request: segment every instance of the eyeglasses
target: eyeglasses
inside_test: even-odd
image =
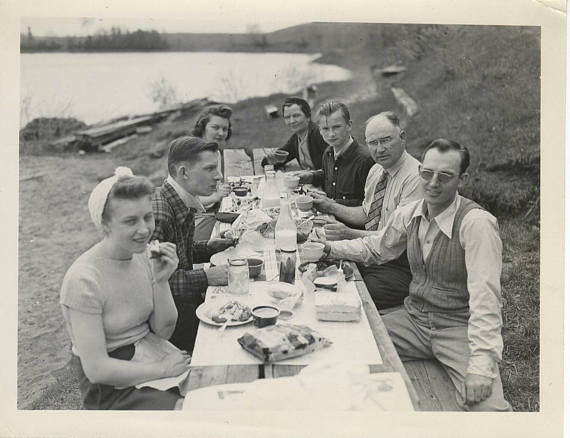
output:
[[[366,140],[366,144],[370,147],[376,147],[381,146],[385,148],[389,148],[391,147],[390,143],[394,137],[388,136],[387,137],[383,137],[371,140]]]
[[[454,174],[445,172],[437,172],[429,169],[425,169],[421,166],[419,166],[419,174],[421,178],[427,182],[432,181],[435,174],[438,182],[443,184],[447,183],[453,179],[458,174]]]

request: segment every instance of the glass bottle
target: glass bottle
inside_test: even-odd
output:
[[[285,193],[281,195],[280,210],[275,229],[275,245],[278,252],[279,272],[279,281],[294,284],[295,280],[296,264],[297,236],[297,231],[295,222],[292,216],[288,195]]]
[[[266,175],[266,180],[263,188],[263,192],[261,206],[263,208],[270,208],[279,206],[279,193],[275,179],[275,171],[268,171]]]
[[[249,270],[246,258],[237,258],[229,260],[228,279],[228,288],[230,293],[235,294],[241,295],[249,293]]]

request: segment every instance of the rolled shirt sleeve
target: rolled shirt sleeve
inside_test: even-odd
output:
[[[358,239],[330,242],[331,250],[329,254],[329,258],[338,259],[345,259],[363,263],[367,265],[376,264],[382,264],[398,258],[405,251],[407,244],[407,228],[409,225],[415,208],[418,202],[397,209],[391,216],[386,225],[377,234]]]
[[[465,259],[468,276],[467,283],[469,294],[470,317],[468,323],[468,339],[470,350],[470,356],[467,372],[494,378],[498,375],[498,368],[497,364],[502,358],[503,343],[501,334],[502,322],[501,310],[502,306],[500,280],[502,264],[502,244],[496,219],[486,211],[480,209],[476,209],[469,212],[464,218],[460,228],[460,242],[465,252]]]

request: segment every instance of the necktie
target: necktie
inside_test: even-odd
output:
[[[304,140],[298,139],[299,159],[300,164],[302,169],[311,170],[313,169],[312,164],[311,166],[312,161],[308,152],[308,139],[306,136]]]
[[[388,173],[384,170],[376,186],[374,194],[374,198],[369,211],[368,217],[369,221],[365,223],[365,229],[371,231],[377,231],[381,216],[381,211],[387,185],[387,179]]]

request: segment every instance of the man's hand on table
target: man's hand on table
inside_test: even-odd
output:
[[[335,201],[327,197],[311,191],[310,195],[313,199],[313,206],[320,212],[333,214],[334,206],[336,203]]]
[[[299,176],[299,184],[311,184],[313,180],[313,172],[309,171],[299,171],[295,173],[298,178]]]
[[[212,253],[217,253],[222,251],[228,248],[229,247],[233,246],[233,239],[227,239],[223,238],[225,239],[212,239],[208,241],[207,246],[208,250]]]
[[[492,385],[493,379],[482,375],[467,373],[464,384],[465,386],[466,404],[471,405],[482,401],[486,399],[491,395],[492,391]]]
[[[323,228],[324,229],[327,240],[331,241],[335,241],[349,239],[353,239],[358,237],[357,233],[352,229],[340,222],[325,224]]]
[[[207,269],[205,271],[208,281],[208,286],[223,286],[228,284],[228,265],[223,265],[221,266],[214,266]]]

